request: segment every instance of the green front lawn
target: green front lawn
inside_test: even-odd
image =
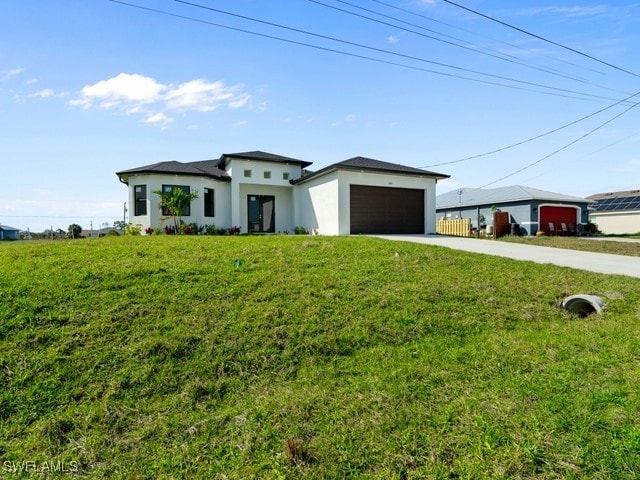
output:
[[[624,241],[617,241],[617,238],[624,240],[632,239],[637,240],[633,237],[599,237],[598,239],[587,237],[553,236],[530,236],[524,237],[510,236],[500,237],[500,241],[504,241],[534,245],[600,253],[605,253],[632,256],[640,256],[640,239],[634,242]]]
[[[411,479],[434,478],[636,478],[640,469],[640,280],[454,251],[450,249],[361,237],[268,236],[264,237],[153,236],[0,244],[0,478],[295,478],[324,479],[347,478]],[[576,318],[556,306],[563,296],[576,293],[595,293],[607,302],[602,317]],[[24,464],[39,470],[63,465],[68,471],[19,473]]]

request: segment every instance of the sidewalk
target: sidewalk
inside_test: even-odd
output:
[[[483,239],[429,235],[374,235],[375,237],[389,240],[413,242],[444,247],[459,250],[545,264],[550,264],[574,268],[599,273],[624,275],[640,279],[640,257],[636,257],[588,252],[520,244]]]

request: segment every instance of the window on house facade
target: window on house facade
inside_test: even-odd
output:
[[[134,188],[134,216],[142,216],[147,215],[147,204],[146,185],[136,185]]]
[[[204,213],[205,217],[214,217],[215,215],[214,204],[215,206],[214,199],[214,189],[204,188]]]
[[[267,179],[271,179],[271,171],[264,171],[264,178]]]
[[[244,177],[248,178],[252,176],[252,171],[249,169],[245,169],[244,172]]]
[[[289,172],[284,172],[282,178],[283,176],[283,180],[289,180],[290,178],[290,176]]]
[[[190,194],[190,186],[172,185],[162,185],[162,189],[163,193],[170,193],[174,189],[182,189],[185,194]],[[190,216],[190,205],[188,205],[181,213],[182,216]],[[162,212],[162,216],[168,216],[171,214],[163,207]]]

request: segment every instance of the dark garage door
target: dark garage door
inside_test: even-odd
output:
[[[425,230],[424,225],[424,190],[412,189],[350,185],[350,216],[351,234],[387,234],[391,233],[406,234],[423,234]]]

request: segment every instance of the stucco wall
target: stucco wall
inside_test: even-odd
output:
[[[270,185],[248,184],[240,184],[238,192],[239,220],[234,226],[240,226],[242,234],[248,232],[248,197],[254,195],[271,195],[275,197],[275,227],[276,233],[282,233],[287,231],[292,232],[294,227],[293,222],[293,190],[291,186],[285,187],[279,187]]]
[[[190,215],[181,217],[185,223],[196,223],[200,225],[209,225],[214,224],[218,227],[231,227],[230,196],[230,186],[228,182],[217,181],[211,178],[179,175],[142,174],[129,177],[129,199],[128,203],[129,223],[142,225],[143,230],[148,227],[161,227],[172,223],[169,221],[162,222],[162,212],[159,206],[161,198],[153,191],[161,190],[163,185],[173,185],[190,186],[191,192],[198,191],[198,198],[192,201]],[[147,191],[147,216],[135,216],[135,200],[134,193],[136,185],[146,185]],[[204,217],[204,193],[206,187],[214,190],[214,217]]]
[[[336,235],[340,234],[339,211],[339,203],[340,197],[338,185],[337,171],[315,178],[296,186],[295,193],[295,220],[296,226],[301,226],[312,232],[314,228],[318,228],[318,233],[324,235]]]
[[[195,222],[201,225],[214,224],[218,227],[240,226],[242,232],[248,232],[247,208],[249,195],[273,195],[275,199],[276,232],[292,231],[297,226],[302,226],[311,232],[316,228],[321,235],[348,235],[350,231],[350,185],[357,185],[419,189],[425,191],[425,233],[435,233],[435,196],[436,182],[435,178],[362,171],[335,170],[293,186],[283,175],[286,171],[293,180],[300,175],[300,165],[240,160],[233,159],[226,168],[232,176],[232,182],[217,181],[212,178],[183,175],[142,174],[129,176],[129,222],[140,225],[144,228],[161,226],[161,211],[159,207],[159,196],[151,192],[162,189],[162,185],[187,185],[199,194],[199,198],[192,202],[190,215],[182,218],[187,223]],[[136,185],[147,185],[147,216],[135,216],[135,204],[134,193]],[[204,217],[204,188],[213,188],[215,193],[215,217]],[[245,169],[251,169],[251,177],[244,177]],[[264,171],[272,172],[269,179],[264,177]]]
[[[231,159],[225,168],[232,178],[229,197],[231,204],[231,222],[233,226],[239,226],[244,234],[248,231],[247,200],[247,195],[275,195],[275,206],[276,232],[292,231],[294,227],[293,198],[293,187],[289,180],[299,178],[301,174],[301,167],[297,164],[266,162],[253,160]],[[245,177],[245,170],[251,170],[250,177]],[[265,178],[265,172],[270,172],[269,178]],[[283,173],[288,173],[288,179],[284,178]]]
[[[631,234],[640,232],[640,211],[632,211],[628,212],[611,212],[591,213],[591,221],[597,225],[599,230],[605,234]]]
[[[294,180],[300,177],[301,173],[301,165],[285,163],[267,162],[253,160],[231,159],[226,166],[225,170],[232,177],[232,182],[276,186],[290,186],[289,180]],[[244,177],[244,170],[251,170],[251,177]],[[289,179],[283,179],[283,173],[289,173]],[[270,178],[265,178],[265,172],[270,172]]]
[[[336,170],[297,185],[296,202],[299,208],[295,221],[305,226],[302,222],[308,218],[313,218],[317,221],[320,234],[331,235],[350,235],[350,185],[358,185],[403,188],[421,189],[425,191],[425,227],[426,233],[435,233],[435,194],[436,180],[432,178],[404,175],[380,173],[369,171]]]

